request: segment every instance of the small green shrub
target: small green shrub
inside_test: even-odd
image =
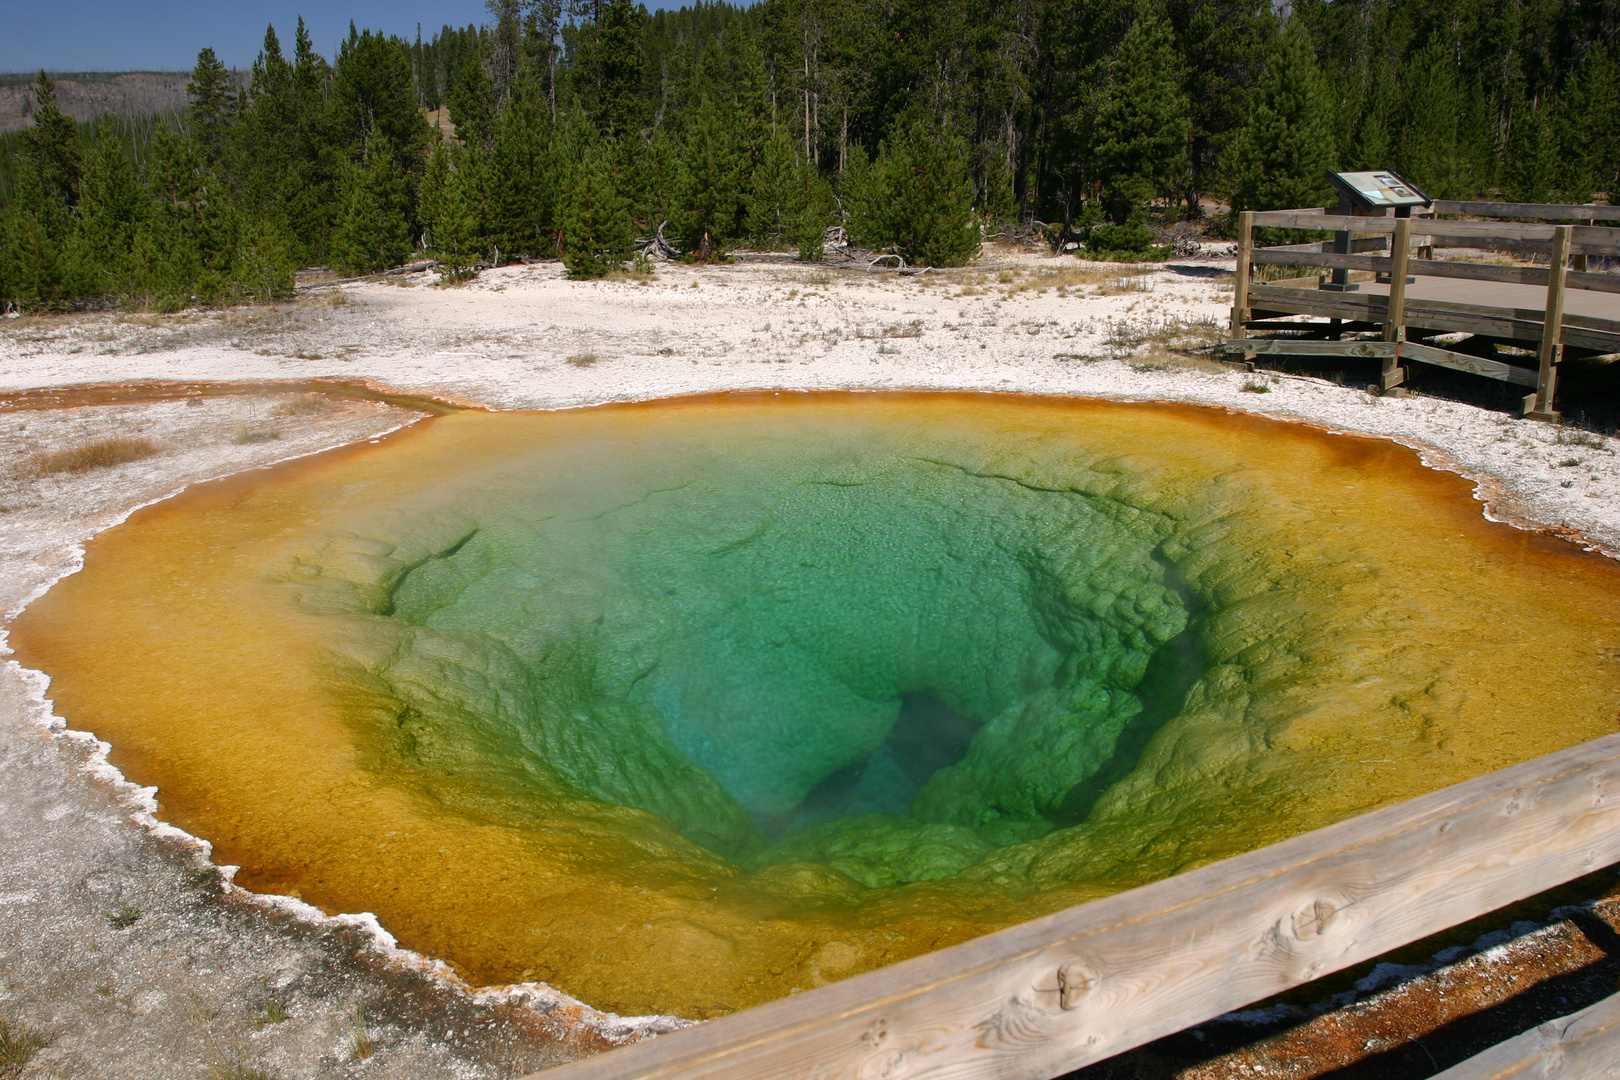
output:
[[[106,914],[106,918],[110,926],[118,930],[125,930],[132,926],[141,918],[143,914],[139,908],[133,905],[126,905],[117,911]]]

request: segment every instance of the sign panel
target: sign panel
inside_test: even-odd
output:
[[[1330,172],[1329,177],[1342,191],[1369,208],[1398,207],[1427,207],[1432,201],[1400,174],[1387,170],[1358,172]]]

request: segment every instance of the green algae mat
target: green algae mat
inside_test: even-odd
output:
[[[13,633],[22,662],[49,672],[59,713],[112,743],[112,760],[135,782],[158,785],[164,818],[210,841],[246,887],[297,896],[328,911],[373,911],[402,942],[485,984],[542,979],[602,1009],[708,1017],[820,984],[1264,844],[1616,730],[1620,693],[1620,567],[1568,544],[1485,521],[1465,482],[1390,444],[1196,408],[977,395],[783,394],[697,399],[556,413],[451,414],[370,444],[211,484],[141,512],[91,544],[85,567],[27,610]]]

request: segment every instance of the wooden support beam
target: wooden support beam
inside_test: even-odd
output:
[[[1537,375],[1533,371],[1489,358],[1475,356],[1417,342],[1407,341],[1401,343],[1399,353],[1401,358],[1427,363],[1520,385],[1532,387],[1537,384]]]
[[[1231,319],[1231,337],[1238,339],[1246,337],[1245,324],[1250,318],[1249,303],[1248,299],[1252,269],[1251,257],[1253,252],[1252,235],[1255,214],[1251,211],[1244,211],[1239,214],[1238,243],[1234,292],[1234,303]]]
[[[1381,324],[1370,322],[1349,322],[1339,321],[1327,323],[1315,322],[1264,320],[1252,319],[1246,323],[1246,327],[1250,332],[1281,331],[1336,335],[1348,333],[1358,333],[1375,332],[1381,329]]]
[[[1381,341],[1360,340],[1330,341],[1301,339],[1251,338],[1238,341],[1229,340],[1225,344],[1228,349],[1235,352],[1240,348],[1253,355],[1338,356],[1368,359],[1396,360],[1401,354],[1401,344]]]
[[[1241,342],[1227,342],[1227,347],[1235,351],[1240,345],[1247,353],[1256,355],[1333,356],[1383,360],[1385,369],[1396,368],[1399,360],[1411,360],[1431,364],[1520,385],[1534,387],[1538,380],[1535,372],[1493,359],[1475,356],[1417,342],[1407,341],[1396,342],[1359,340],[1331,341],[1295,338],[1275,339],[1250,337]]]
[[[1567,268],[1573,228],[1569,226],[1557,226],[1554,235],[1548,287],[1539,354],[1539,375],[1534,395],[1526,398],[1525,416],[1556,422],[1560,417],[1554,408],[1557,377],[1557,365],[1561,359],[1561,337]]]
[[[1402,342],[1405,338],[1404,308],[1411,235],[1411,218],[1398,218],[1396,222],[1390,257],[1390,283],[1382,337],[1387,342]],[[1381,389],[1387,391],[1405,382],[1405,371],[1398,364],[1399,354],[1384,359],[1381,375]]]
[[[881,1076],[891,1080],[1046,1080],[1433,934],[1620,860],[1620,735],[1611,735],[1251,852],[855,977],[548,1071],[543,1080],[759,1080]]]
[[[1620,1077],[1620,995],[1614,995],[1578,1012],[1544,1023],[1436,1075],[1433,1080],[1593,1080]]]

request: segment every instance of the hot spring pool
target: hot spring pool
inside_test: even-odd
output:
[[[1620,573],[1610,561],[1484,520],[1462,479],[1425,469],[1401,447],[1203,409],[974,395],[743,395],[555,413],[453,414],[371,444],[196,488],[98,537],[85,567],[27,610],[12,635],[22,662],[49,672],[59,713],[113,743],[112,760],[134,781],[159,785],[164,817],[211,842],[248,888],[295,895],[330,911],[373,911],[407,946],[441,958],[480,983],[541,979],[606,1010],[709,1016],[761,1002],[1226,856],[1615,730],[1620,692]]]

